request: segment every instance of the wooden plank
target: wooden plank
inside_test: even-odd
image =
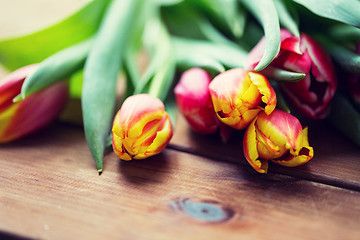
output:
[[[269,171],[290,175],[306,179],[360,191],[360,163],[359,165],[360,153],[359,148],[340,133],[329,125],[324,121],[312,123],[309,127],[309,137],[310,145],[314,147],[314,157],[308,164],[294,168],[290,168],[279,166],[275,164],[270,164]],[[179,113],[175,133],[171,143],[172,148],[209,157],[214,157],[216,158],[248,165],[242,151],[242,132],[238,131],[226,144],[222,143],[218,134],[209,136],[205,136],[195,133],[191,130],[183,117]]]
[[[360,239],[360,193],[278,174],[261,175],[252,172],[248,166],[205,158],[168,149],[159,155],[146,160],[126,162],[120,161],[111,151],[105,158],[104,173],[99,177],[84,138],[82,129],[57,123],[45,131],[10,144],[0,146],[0,231],[31,238],[42,239],[265,239]]]

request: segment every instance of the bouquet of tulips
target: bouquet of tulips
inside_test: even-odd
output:
[[[267,173],[268,161],[290,167],[300,166],[314,157],[314,150],[309,144],[307,127],[303,127],[300,122],[327,119],[360,146],[360,2],[356,0],[151,0],[92,0],[72,15],[50,27],[24,36],[0,40],[0,63],[13,72],[0,82],[0,143],[12,141],[38,130],[57,118],[66,105],[68,98],[80,98],[85,136],[99,172],[101,173],[105,149],[111,146],[118,157],[123,160],[142,159],[158,154],[166,147],[172,137],[176,110],[181,112],[193,130],[200,134],[214,134],[218,132],[225,143],[234,131],[244,131],[243,148],[244,155],[250,165],[259,173]],[[124,90],[119,94],[117,85],[122,81],[126,84]],[[117,106],[118,95],[124,100]]]

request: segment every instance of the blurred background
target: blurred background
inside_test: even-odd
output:
[[[0,0],[0,39],[7,38],[32,32],[41,29],[54,23],[62,19],[76,10],[89,1],[87,0],[63,0],[59,1],[55,0]],[[7,72],[0,64],[0,80]]]

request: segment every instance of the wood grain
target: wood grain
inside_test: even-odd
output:
[[[332,185],[360,191],[360,151],[358,147],[336,130],[324,121],[314,122],[309,125],[309,138],[310,144],[314,149],[314,158],[308,163],[302,166],[294,168],[290,168],[279,166],[275,164],[270,164],[269,171],[285,174]],[[179,113],[175,133],[171,143],[172,148],[203,156],[216,158],[248,165],[242,151],[242,142],[243,132],[238,131],[232,137],[227,144],[222,143],[218,134],[207,136],[200,135],[192,131],[183,117]]]
[[[214,239],[360,239],[360,192],[342,188],[359,190],[359,152],[355,146],[325,125],[315,126],[314,131],[310,130],[310,142],[315,148],[315,158],[304,167],[291,169],[271,165],[269,175],[261,175],[254,172],[243,159],[240,145],[241,135],[234,136],[228,145],[222,144],[217,136],[205,137],[192,133],[180,117],[171,145],[178,151],[167,148],[161,155],[142,161],[122,162],[111,151],[106,155],[103,174],[99,177],[89,151],[81,128],[57,122],[45,130],[13,143],[0,146],[0,239],[17,236],[34,239]],[[23,0],[2,0],[0,8],[0,38],[24,33],[46,26],[71,12],[86,1],[80,0],[34,0],[29,3]],[[6,75],[6,70],[0,68],[0,76]]]
[[[265,239],[358,239],[360,235],[360,193],[303,180],[279,174],[260,175],[252,172],[249,167],[234,163],[215,160],[167,149],[161,154],[148,160],[125,162],[121,161],[111,152],[106,156],[104,173],[99,177],[84,138],[82,129],[64,124],[55,124],[47,130],[14,143],[0,146],[0,231],[37,239]]]

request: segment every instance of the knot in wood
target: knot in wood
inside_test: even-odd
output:
[[[180,198],[180,199],[172,201],[171,204],[173,208],[179,210],[183,212],[194,219],[206,222],[215,223],[219,223],[224,222],[230,219],[234,216],[234,211],[228,207],[224,206],[220,203],[214,200],[210,200],[194,201],[188,198]]]

